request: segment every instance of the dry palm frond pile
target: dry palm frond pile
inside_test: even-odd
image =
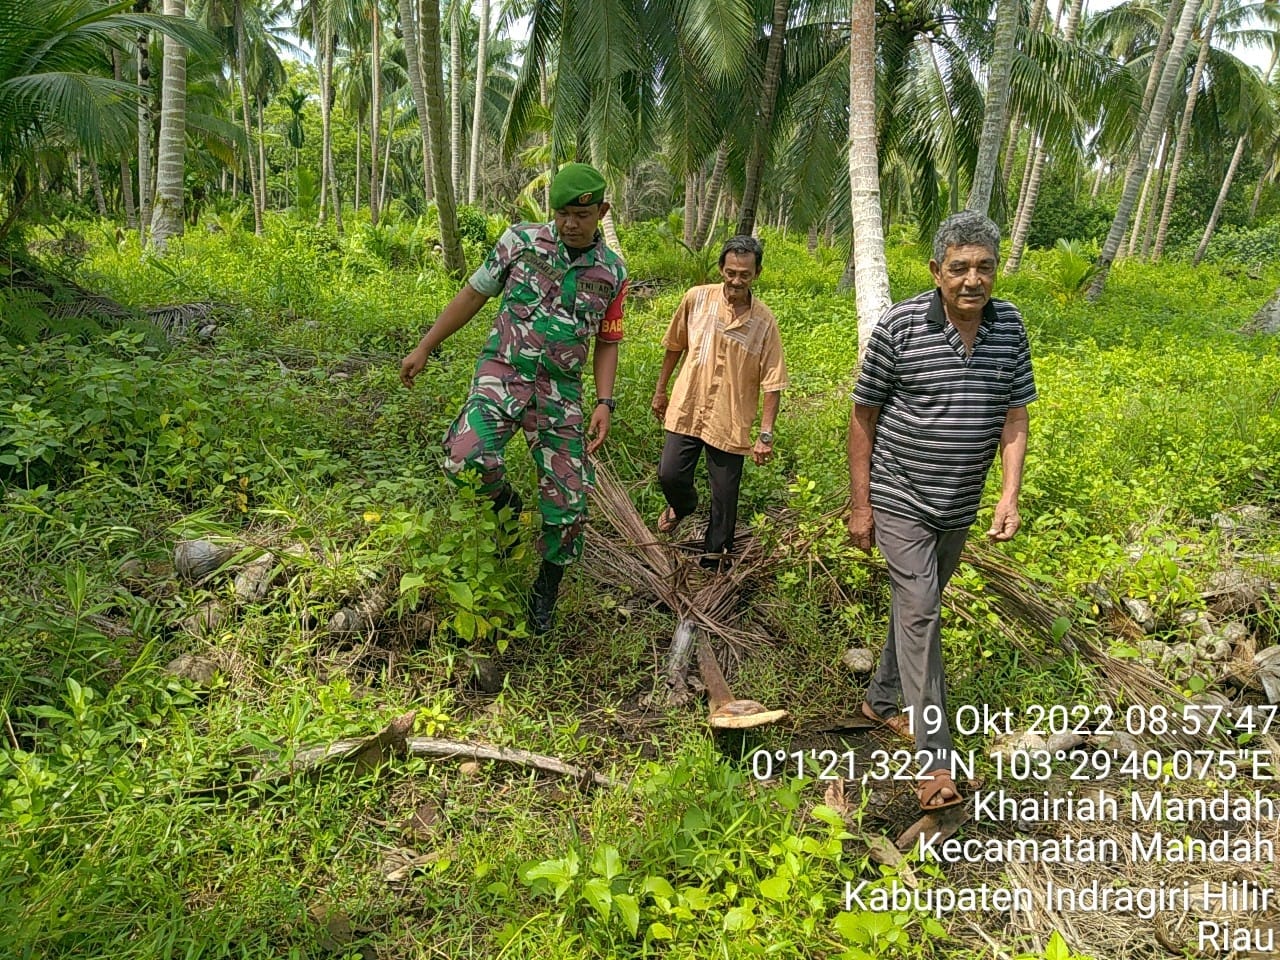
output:
[[[681,620],[687,620],[736,648],[749,648],[768,639],[735,622],[738,601],[747,583],[763,578],[772,562],[756,539],[750,537],[726,574],[705,578],[695,562],[655,539],[636,509],[627,492],[605,462],[596,461],[595,515],[602,518],[612,530],[612,536],[588,525],[585,545],[593,560],[584,569],[604,582],[633,584],[666,605]]]
[[[11,254],[6,260],[5,285],[35,305],[64,332],[88,331],[98,324],[107,330],[145,320],[168,336],[198,335],[205,338],[210,337],[220,322],[234,312],[229,305],[203,301],[163,306],[144,310],[129,307],[103,294],[92,291],[46,266]]]

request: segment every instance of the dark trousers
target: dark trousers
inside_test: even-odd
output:
[[[887,563],[891,584],[891,610],[887,642],[866,700],[881,717],[897,714],[900,699],[904,707],[913,708],[916,753],[929,752],[934,759],[924,770],[951,769],[953,745],[941,647],[941,595],[957,565],[969,530],[936,530],[919,521],[890,514],[873,508],[875,541]]]
[[[665,497],[678,517],[682,518],[694,512],[699,502],[694,483],[694,474],[700,455],[705,448],[711,495],[710,520],[704,541],[704,552],[709,555],[733,551],[739,491],[745,456],[723,451],[709,445],[699,438],[667,431],[657,475]]]

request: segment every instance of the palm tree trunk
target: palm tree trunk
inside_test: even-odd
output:
[[[379,209],[383,208],[386,194],[388,173],[390,166],[390,159],[391,151],[394,141],[394,134],[396,115],[396,102],[393,98],[388,120],[388,128],[381,177],[377,190]]]
[[[261,235],[263,226],[260,198],[250,115],[247,76],[246,38],[243,21],[243,2],[236,0],[233,13],[234,41],[236,48],[237,76],[240,89],[241,110],[246,149],[246,164],[248,169],[254,216],[254,235]]]
[[[608,178],[605,161],[605,152],[602,141],[602,133],[599,127],[595,126],[591,130],[588,136],[588,144],[592,160],[598,169]],[[607,245],[612,249],[620,253],[622,249],[616,230],[616,226],[611,210],[603,216],[600,225],[600,229]]]
[[[164,53],[161,116],[155,199],[151,225],[151,239],[156,248],[163,251],[170,237],[182,235],[184,228],[183,206],[184,198],[184,163],[186,116],[186,69],[185,46],[167,34],[164,40]],[[185,18],[185,0],[164,0],[164,11],[167,16]]]
[[[1100,162],[1091,189],[1091,199],[1095,199],[1098,196],[1107,166],[1106,162]]]
[[[138,223],[136,206],[133,192],[132,171],[127,153],[122,153],[120,157],[121,197],[126,217],[126,229],[132,230],[136,229]]]
[[[469,203],[475,203],[477,196],[484,97],[487,77],[487,53],[490,7],[489,0],[480,0],[479,25],[476,72],[474,84],[473,114],[472,119],[467,198]]]
[[[421,137],[424,184],[424,196],[429,198],[432,192],[431,161],[431,140],[424,87],[418,19],[416,15],[417,0],[398,0],[401,24],[411,90],[417,112]]]
[[[1193,260],[1193,265],[1199,265],[1205,254],[1220,217],[1236,173],[1238,169],[1248,138],[1246,133],[1239,138],[1209,220]]]
[[[419,45],[423,69],[423,81],[430,132],[445,131],[445,105],[440,47],[440,21],[438,0],[425,0],[422,6],[421,32]],[[443,136],[432,135],[430,139],[432,151],[432,164],[443,252],[446,267],[452,275],[460,278],[466,267],[460,234],[458,230],[455,198],[446,160]]]
[[[343,225],[340,186],[337,180],[332,141],[333,133],[332,112],[336,93],[333,80],[334,64],[336,53],[336,40],[333,34],[333,28],[329,21],[329,15],[326,11],[325,19],[326,28],[324,38],[326,53],[322,63],[324,97],[327,103],[327,122],[323,130],[322,159],[327,171],[327,177],[332,203],[335,227],[338,234],[343,234]]]
[[[1149,121],[1156,92],[1163,77],[1164,69],[1167,64],[1166,56],[1173,37],[1173,23],[1181,16],[1184,0],[1170,0],[1155,49],[1152,54],[1142,102],[1135,132],[1135,143],[1141,143]],[[1138,159],[1138,151],[1134,150],[1129,156],[1126,168],[1125,183],[1129,178]]]
[[[712,229],[715,221],[714,215],[719,206],[719,201],[727,165],[729,149],[728,140],[722,140],[717,150],[714,164],[698,212],[697,223],[692,244],[693,249],[701,249]]]
[[[1249,221],[1252,223],[1256,218],[1261,196],[1267,182],[1269,171],[1264,171],[1259,177],[1250,205],[1249,214]]]
[[[97,210],[100,217],[104,218],[108,217],[108,210],[103,189],[100,173],[96,160],[90,156],[88,162],[90,173],[90,178]]]
[[[754,136],[745,173],[744,189],[737,230],[738,235],[748,235],[754,232],[759,195],[771,137],[772,126],[781,74],[784,40],[789,12],[790,0],[774,0],[759,109],[754,124]]]
[[[1134,159],[1127,174],[1117,212],[1098,262],[1099,271],[1087,294],[1088,300],[1093,301],[1100,297],[1129,221],[1157,139],[1163,134],[1173,87],[1183,76],[1183,61],[1190,35],[1198,13],[1198,4],[1193,0],[1187,0],[1183,7],[1157,90],[1152,102],[1151,113],[1146,119]]]
[[[988,85],[984,117],[973,181],[966,206],[970,210],[986,215],[988,211],[999,159],[999,152],[1006,135],[1006,117],[1010,86],[1012,64],[1020,7],[1018,0],[997,0],[994,49],[988,72]]]
[[[1145,260],[1149,257],[1154,237],[1154,232],[1158,219],[1155,215],[1155,202],[1164,192],[1166,174],[1169,161],[1169,153],[1170,141],[1173,136],[1173,132],[1170,128],[1166,133],[1165,140],[1162,146],[1160,159],[1154,171],[1152,206],[1147,216],[1146,221],[1141,252],[1141,257]]]
[[[1183,158],[1190,135],[1190,128],[1201,80],[1207,61],[1216,20],[1221,8],[1222,0],[1212,0],[1200,42],[1200,46],[1180,124],[1172,160],[1170,164],[1168,182],[1164,197],[1152,258],[1159,261],[1163,252]]]
[[[324,65],[327,44],[324,37],[327,32],[327,21],[321,22],[316,6],[311,5],[312,31],[317,48],[322,131],[318,223],[322,225],[327,222],[328,182],[328,166],[326,159],[325,145],[329,142],[329,106],[330,100],[327,94]]]
[[[379,174],[378,170],[381,105],[381,14],[379,0],[374,0],[371,4],[371,103],[369,201],[371,224],[377,226],[379,219],[380,203]]]
[[[363,169],[362,164],[363,145],[362,136],[363,117],[358,117],[355,125],[356,137],[355,168],[354,187],[353,210],[359,212],[360,189]]]
[[[137,39],[137,63],[139,91],[137,112],[138,116],[138,193],[139,213],[138,226],[140,240],[145,240],[146,231],[150,224],[152,212],[151,153],[152,146],[151,133],[151,116],[148,107],[150,96],[149,73],[149,32],[139,32]],[[143,12],[150,12],[150,2],[143,4]]]
[[[544,198],[544,208],[550,211],[550,184],[558,169],[558,159],[552,131],[548,129],[543,136],[543,145],[546,150],[548,161],[547,175],[544,184],[543,192]],[[549,109],[549,89],[546,66],[542,64],[539,68],[539,98],[540,106],[545,110]]]
[[[137,225],[137,215],[135,207],[132,185],[132,174],[127,153],[122,151],[120,155],[121,198],[126,218],[126,229],[133,230]],[[112,58],[113,78],[119,83],[123,81],[122,55],[119,49],[112,48]]]
[[[1144,179],[1138,203],[1128,235],[1128,240],[1126,250],[1126,256],[1131,259],[1134,255],[1137,245],[1137,240],[1144,224],[1143,217],[1147,210],[1147,202],[1160,160],[1160,154],[1158,151],[1155,163],[1150,166]],[[1164,142],[1162,137],[1161,148]]]
[[[1262,193],[1267,181],[1276,168],[1273,166],[1269,169],[1265,169],[1260,176],[1251,201],[1249,217],[1250,222],[1255,220]],[[1269,65],[1263,74],[1263,85],[1269,85],[1280,54],[1280,44],[1275,44],[1272,48]]]
[[[1033,162],[1027,178],[1025,194],[1020,204],[1011,239],[1011,250],[1003,271],[1007,275],[1016,273],[1020,266],[1031,224],[1046,156],[1042,143],[1036,143],[1034,137],[1031,146],[1033,154]]]
[[[259,187],[260,193],[259,204],[264,216],[268,206],[268,169],[265,152],[264,121],[264,103],[255,96],[256,112],[258,157],[260,174]]]
[[[682,238],[686,247],[692,248],[693,240],[696,229],[697,203],[697,175],[692,173],[685,176],[685,191],[683,207],[683,215]]]
[[[853,233],[850,258],[839,287],[847,291],[850,278],[854,285],[860,359],[880,317],[891,304],[883,236],[883,223],[878,168],[875,85],[875,0],[851,0],[849,135],[848,159]]]
[[[1015,210],[1015,231],[1018,222],[1024,218],[1026,198],[1031,181],[1031,173],[1034,168],[1037,151],[1042,144],[1042,135],[1040,131],[1033,127],[1029,142],[1023,170],[1019,185],[1019,193]]]
[[[1000,176],[1006,196],[1008,192],[1016,156],[1016,147],[1019,139],[1024,118],[1022,110],[1017,109],[1009,126],[1009,136]],[[1039,28],[1042,21],[1047,0],[1035,0],[1029,16],[1028,33],[1035,33]]]
[[[461,0],[452,0],[450,8],[450,168],[455,197],[466,196],[463,178],[464,168],[463,159],[462,84],[464,69],[463,65]]]

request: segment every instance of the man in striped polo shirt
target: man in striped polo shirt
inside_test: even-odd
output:
[[[1020,526],[1018,499],[1027,440],[1027,405],[1036,398],[1028,341],[1019,310],[1009,302],[991,299],[999,252],[1000,229],[986,217],[968,210],[946,219],[935,235],[930,269],[937,288],[892,306],[881,319],[868,344],[854,393],[848,440],[851,501],[849,536],[863,551],[879,545],[890,573],[892,601],[887,643],[861,709],[866,717],[915,742],[917,754],[925,755],[917,796],[926,812],[963,802],[952,778],[952,740],[940,639],[942,592],[957,565],[968,531],[976,516],[989,468],[998,449],[1002,467],[1002,489],[987,536],[996,541],[1011,540]]]

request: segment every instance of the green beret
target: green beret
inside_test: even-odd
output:
[[[560,168],[551,183],[550,192],[551,207],[554,211],[571,204],[584,206],[603,202],[606,184],[604,177],[592,166],[582,163],[570,163]]]

